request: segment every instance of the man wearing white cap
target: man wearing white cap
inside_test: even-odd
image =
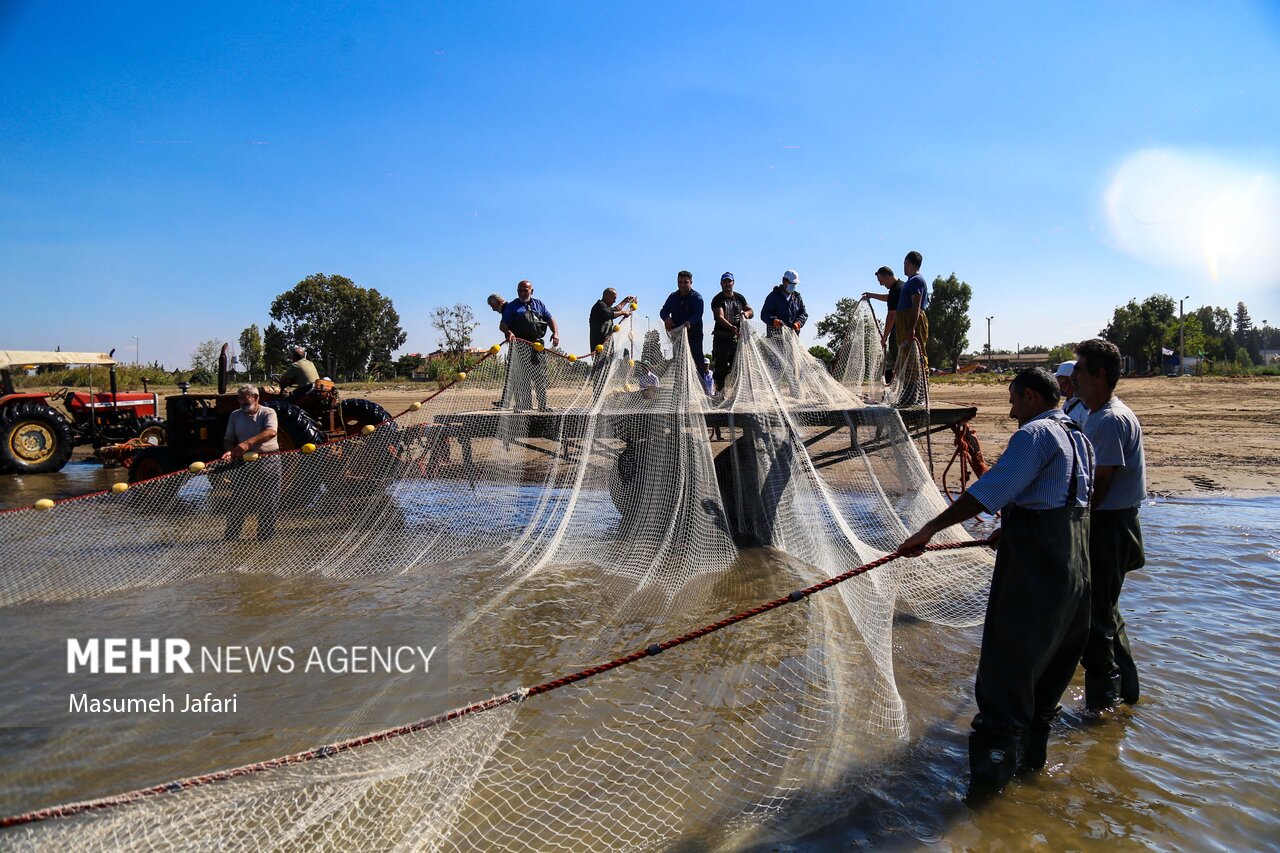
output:
[[[1083,428],[1089,414],[1088,409],[1076,394],[1073,379],[1073,373],[1076,362],[1072,360],[1062,362],[1056,369],[1055,377],[1064,400],[1063,413],[1069,417],[1079,426]]]
[[[769,328],[770,333],[779,328],[788,327],[798,334],[807,320],[808,315],[801,296],[797,289],[799,281],[797,273],[793,270],[786,270],[783,275],[781,283],[774,288],[766,298],[762,309],[761,318]]]

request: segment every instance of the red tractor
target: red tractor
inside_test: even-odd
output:
[[[110,446],[128,443],[140,448],[165,443],[165,426],[158,414],[158,395],[151,393],[117,393],[115,363],[111,354],[64,352],[0,351],[0,473],[32,474],[58,471],[68,462],[76,445],[90,444],[100,451]],[[50,394],[42,392],[17,393],[12,382],[12,372],[47,365],[81,365],[108,365],[109,390],[80,392],[63,388]],[[50,405],[53,400],[62,400],[66,410],[65,414]]]

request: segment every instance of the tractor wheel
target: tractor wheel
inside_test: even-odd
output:
[[[183,467],[181,461],[173,451],[166,447],[149,447],[143,449],[134,455],[129,465],[128,476],[128,481],[131,485],[146,480],[154,479],[179,470]]]
[[[74,440],[70,424],[56,411],[40,402],[25,402],[6,409],[0,428],[0,468],[10,473],[27,474],[55,472],[63,468],[72,454]]]
[[[138,419],[133,437],[138,439],[147,444],[154,446],[164,446],[167,442],[167,432],[164,420],[156,416],[148,416]]]
[[[378,404],[369,400],[357,399],[342,400],[340,404],[343,425],[347,435],[352,435],[360,432],[365,425],[386,425],[382,428],[388,428],[395,430],[397,426],[390,413]]]
[[[324,443],[325,439],[315,420],[300,407],[284,401],[273,401],[262,404],[276,411],[278,423],[277,440],[282,450],[296,450],[308,443],[319,445]]]

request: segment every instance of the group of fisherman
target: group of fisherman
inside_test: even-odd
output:
[[[1051,725],[1060,712],[1060,700],[1080,664],[1085,674],[1085,715],[1099,720],[1120,702],[1134,704],[1140,699],[1139,677],[1118,603],[1126,573],[1145,565],[1138,509],[1146,490],[1142,430],[1136,415],[1114,393],[1121,371],[1120,351],[1110,342],[1094,338],[1076,346],[1077,359],[1060,366],[1056,378],[1040,367],[1019,372],[1009,386],[1010,416],[1020,424],[997,463],[955,502],[903,542],[898,551],[907,556],[920,556],[934,534],[985,512],[1001,514],[1001,527],[995,532],[996,558],[985,620],[975,688],[978,709],[969,739],[970,801],[980,801],[1003,789],[1018,770],[1035,771],[1045,766]]]
[[[1059,365],[1055,376],[1038,367],[1020,371],[1009,385],[1010,417],[1020,424],[997,463],[951,505],[900,544],[903,556],[918,557],[936,533],[983,513],[1000,513],[1001,525],[995,532],[996,554],[975,685],[977,708],[969,740],[970,800],[979,802],[1004,788],[1018,770],[1035,771],[1045,767],[1051,726],[1061,711],[1060,701],[1080,664],[1085,670],[1085,714],[1098,718],[1121,702],[1132,704],[1140,699],[1139,677],[1118,603],[1125,576],[1145,563],[1138,509],[1146,490],[1142,430],[1136,415],[1114,393],[1122,369],[1119,349],[1108,341],[1093,338],[1076,346],[1077,360]],[[712,303],[714,371],[708,371],[703,350],[703,297],[693,289],[693,274],[682,269],[659,314],[669,332],[684,330],[699,374],[713,372],[706,391],[720,390],[731,369],[742,322],[755,314],[746,299],[734,290],[734,275],[724,272]],[[912,251],[904,260],[905,283],[884,266],[876,272],[891,311],[881,340],[889,352],[927,341],[928,289],[919,273],[921,255]],[[550,330],[552,346],[559,345],[559,326],[526,279],[519,283],[515,301],[489,296],[489,307],[502,315],[500,330],[510,337],[539,342]],[[273,411],[257,406],[257,388],[240,388],[241,409],[228,424],[225,460],[237,459],[250,449],[274,450]],[[800,332],[808,319],[795,270],[787,270],[764,301],[761,316],[771,333]],[[514,407],[546,409],[546,372],[535,347],[517,347],[512,352],[532,381],[516,385]],[[592,351],[599,351],[634,299],[608,287],[590,311]],[[282,383],[304,385],[319,375],[299,349]],[[244,513],[228,517],[227,538],[237,538]],[[258,530],[260,538],[269,538],[275,525],[273,511]],[[643,378],[658,382],[645,365]]]
[[[707,378],[709,393],[722,391],[734,365],[742,322],[756,316],[746,297],[736,291],[733,272],[724,272],[720,278],[720,290],[711,301],[712,345],[710,370],[704,348],[705,299],[693,286],[693,274],[683,269],[677,275],[677,289],[668,295],[658,314],[669,334],[684,330],[698,374]],[[863,297],[888,302],[888,314],[880,342],[886,350],[886,381],[892,381],[892,365],[899,352],[917,342],[922,354],[928,338],[928,286],[920,272],[923,256],[914,250],[905,256],[903,266],[907,281],[899,280],[889,266],[882,266],[874,274],[888,294],[863,293]],[[557,322],[543,301],[534,298],[532,282],[521,280],[517,286],[517,298],[509,301],[496,292],[486,299],[490,309],[501,316],[499,327],[508,340],[542,341],[550,330],[552,347],[560,345]],[[760,316],[771,335],[787,328],[798,334],[809,318],[799,287],[799,274],[789,268],[764,299]],[[517,373],[530,379],[521,383],[509,404],[519,411],[531,408],[535,393],[539,410],[546,411],[546,368],[537,349],[521,347],[512,350]],[[618,320],[627,315],[634,296],[618,299],[617,290],[609,286],[591,309],[589,317],[589,342],[592,353],[602,351]]]

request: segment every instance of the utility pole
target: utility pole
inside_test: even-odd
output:
[[[140,363],[140,344],[139,337],[135,335],[136,336],[131,336],[135,343],[135,366],[138,366]]]
[[[989,369],[992,355],[991,340],[991,322],[994,318],[994,316],[989,316],[985,318],[987,323],[987,368]]]
[[[1180,323],[1179,344],[1179,369],[1178,373],[1180,376],[1185,375],[1185,327],[1183,309],[1184,301],[1190,297],[1185,295],[1179,302],[1179,317]]]

